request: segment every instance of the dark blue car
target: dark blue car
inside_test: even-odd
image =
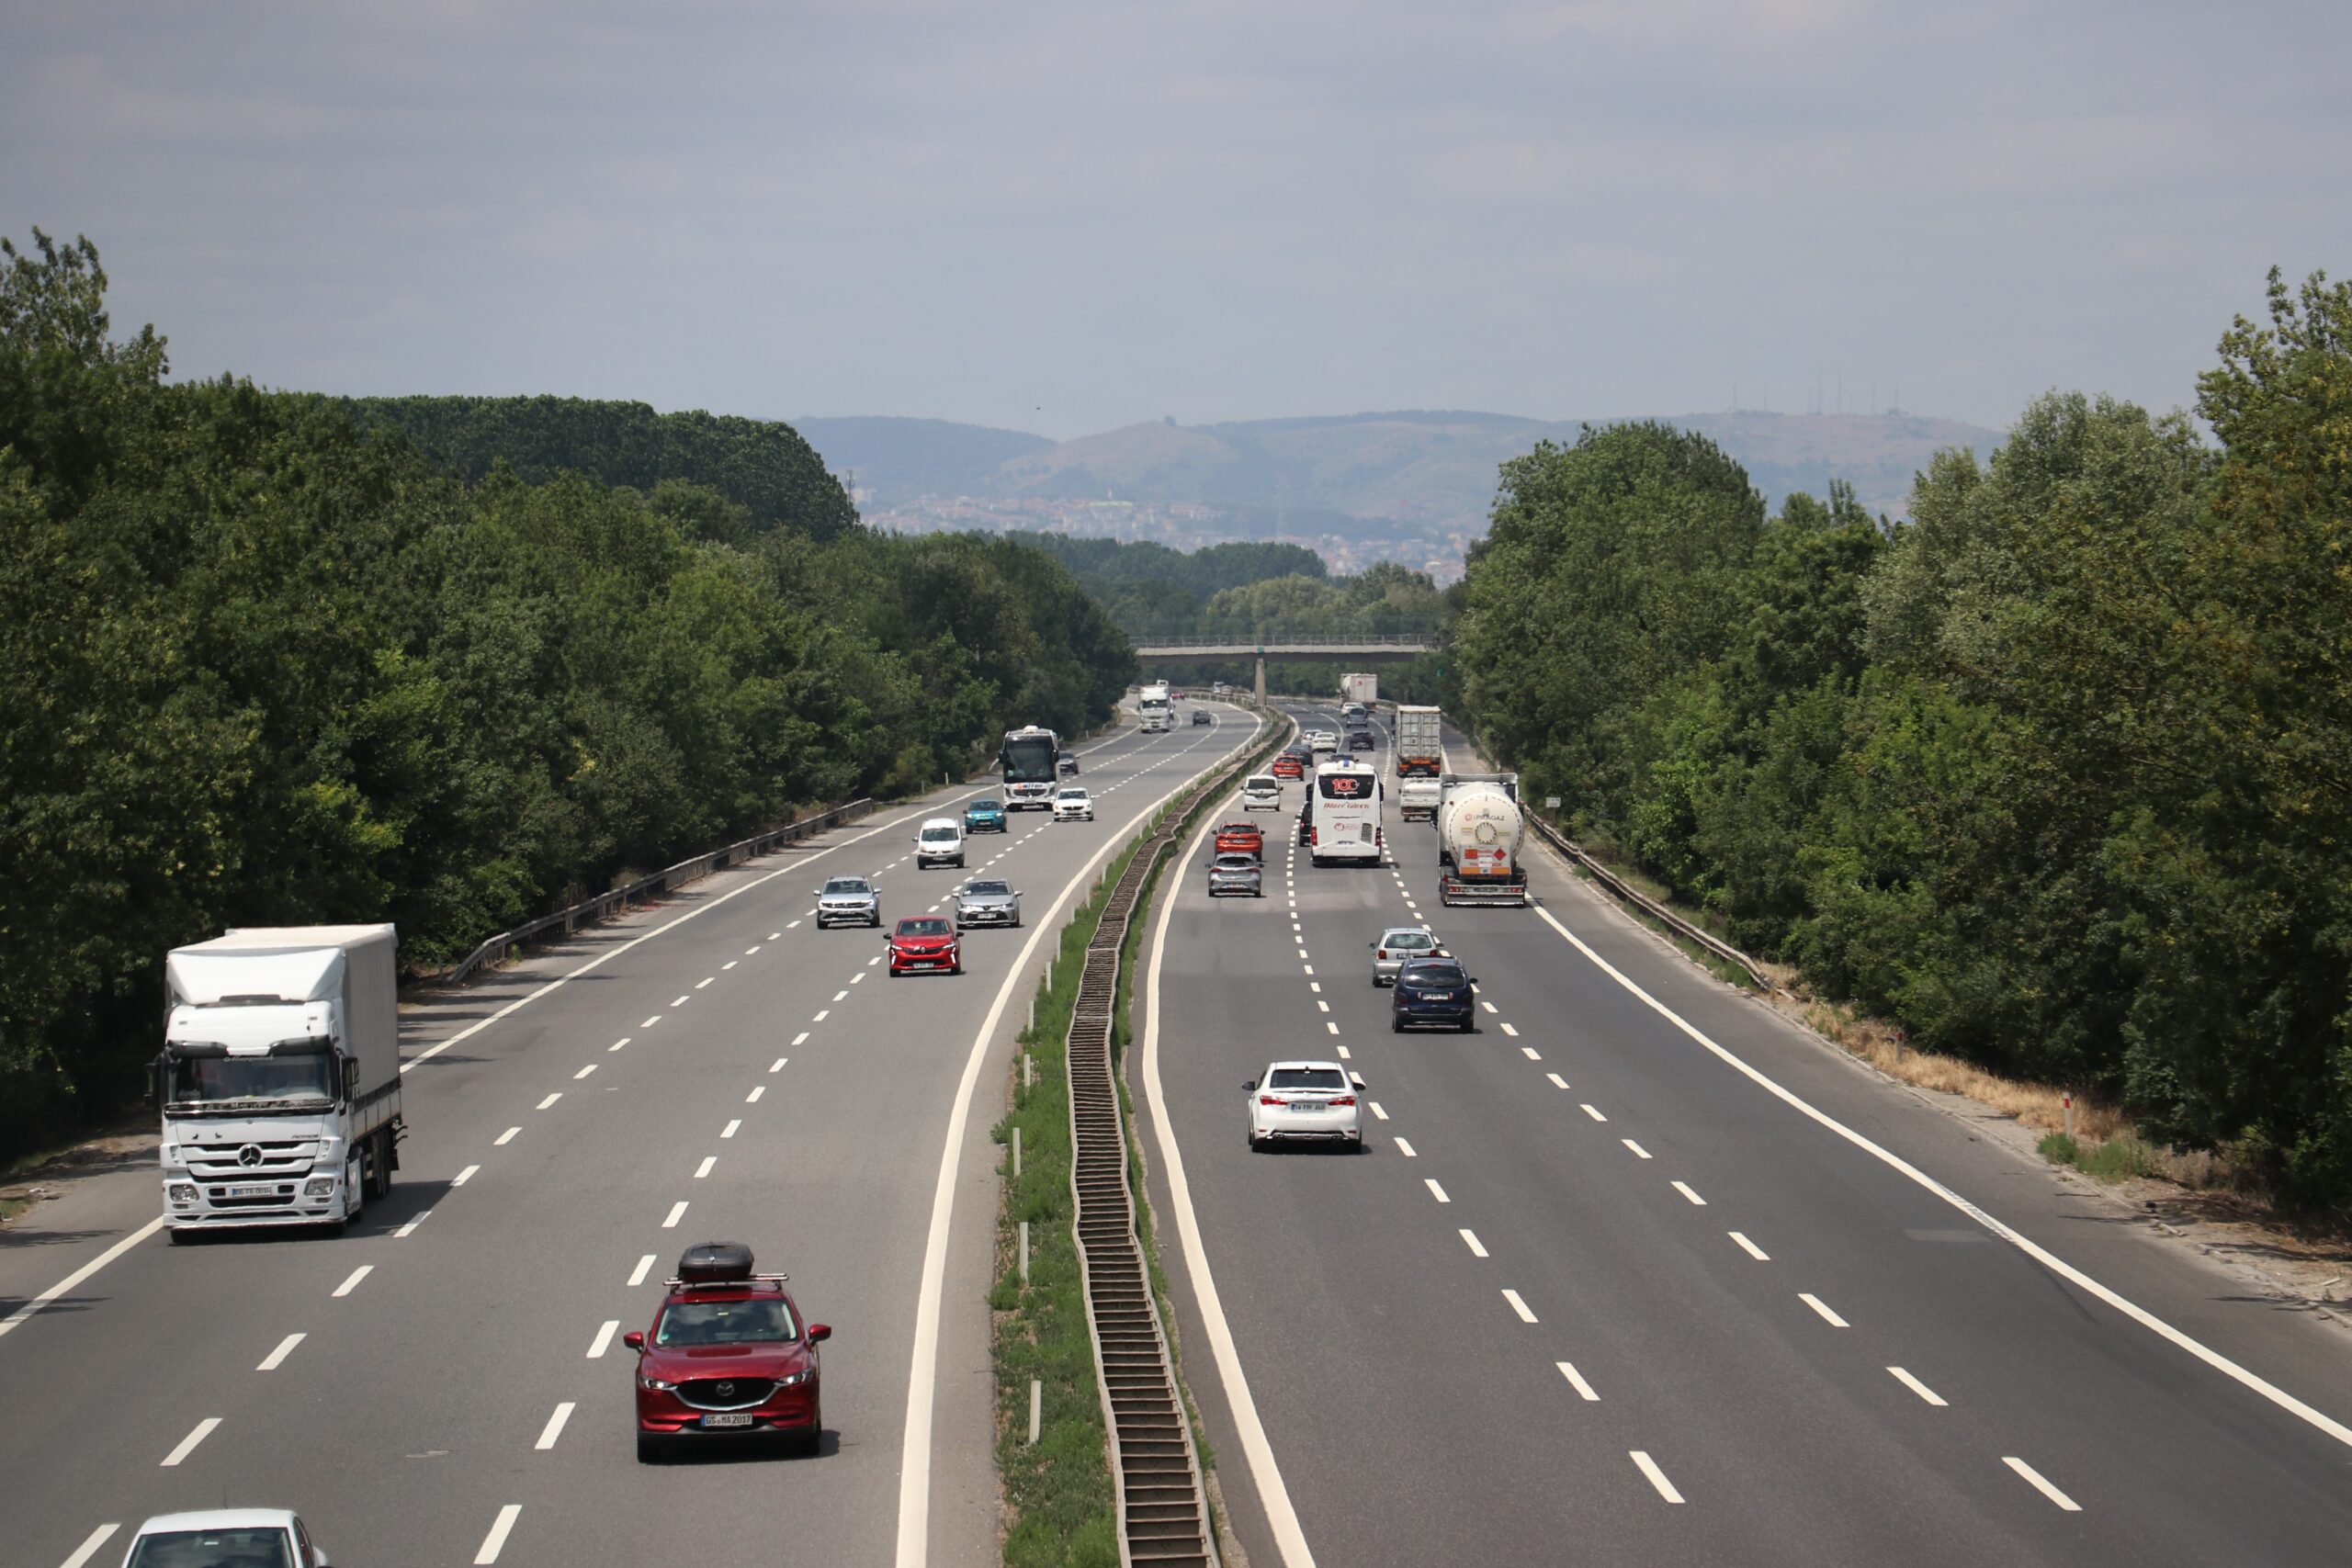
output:
[[[1409,1025],[1450,1025],[1464,1032],[1473,1029],[1475,1002],[1472,987],[1476,983],[1457,959],[1433,958],[1409,962],[1400,969],[1392,992],[1392,1032],[1402,1032]]]
[[[963,813],[964,830],[967,833],[985,831],[1003,832],[1009,829],[1005,811],[1001,802],[990,797],[979,797],[968,803]]]

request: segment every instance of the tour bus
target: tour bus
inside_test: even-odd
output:
[[[1383,853],[1382,801],[1384,792],[1378,773],[1367,762],[1349,757],[1335,757],[1315,768],[1310,787],[1310,859],[1315,865],[1359,862],[1377,863]]]
[[[1043,727],[1031,726],[1005,733],[1000,755],[1007,812],[1029,808],[1050,809],[1054,792],[1058,780],[1057,761],[1061,744],[1055,732]]]

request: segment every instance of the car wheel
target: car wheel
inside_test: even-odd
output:
[[[659,1463],[665,1456],[662,1444],[656,1437],[640,1431],[636,1438],[636,1450],[639,1462],[642,1464]]]
[[[1475,1021],[1465,1017],[1458,1026],[1458,1032],[1466,1033],[1474,1032],[1476,1028]]]
[[[1392,1012],[1391,1025],[1393,1033],[1402,1033],[1405,1029],[1404,1015],[1400,1012]]]
[[[965,973],[964,967],[959,961],[951,968],[950,975],[960,976]]]
[[[1262,1152],[1264,1146],[1253,1126],[1247,1130],[1246,1139],[1248,1150],[1253,1154]]]
[[[821,1410],[820,1410],[808,1431],[796,1437],[795,1447],[798,1454],[804,1458],[816,1458],[821,1453],[823,1431]]]

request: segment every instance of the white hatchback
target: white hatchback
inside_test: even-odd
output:
[[[1261,1151],[1281,1142],[1318,1142],[1335,1144],[1354,1152],[1362,1149],[1361,1083],[1338,1061],[1300,1061],[1272,1062],[1260,1078],[1248,1082],[1248,1138],[1250,1150]]]
[[[1281,782],[1270,773],[1250,775],[1241,786],[1240,795],[1244,810],[1279,810],[1281,806]]]
[[[952,818],[937,818],[922,822],[916,839],[916,862],[919,869],[942,864],[962,868],[965,863],[965,838],[960,823]]]
[[[1087,790],[1079,786],[1065,786],[1058,791],[1053,802],[1052,819],[1056,821],[1077,820],[1093,821],[1094,818],[1093,805]]]

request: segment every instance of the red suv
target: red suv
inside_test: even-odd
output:
[[[964,972],[960,958],[960,942],[953,920],[940,915],[900,918],[888,939],[888,971],[892,976],[929,970],[958,975]]]
[[[1215,853],[1245,853],[1262,860],[1264,844],[1261,829],[1252,821],[1238,820],[1223,824],[1216,830]]]
[[[1298,780],[1303,778],[1304,767],[1302,761],[1296,756],[1285,752],[1276,756],[1269,769],[1273,776],[1283,779]]]
[[[806,1323],[784,1287],[785,1275],[754,1273],[752,1251],[741,1244],[709,1243],[688,1248],[650,1330],[628,1332],[623,1343],[639,1353],[635,1374],[639,1460],[651,1463],[670,1443],[717,1435],[782,1435],[807,1454],[819,1452],[822,1427],[818,1344],[831,1337],[829,1325]]]

